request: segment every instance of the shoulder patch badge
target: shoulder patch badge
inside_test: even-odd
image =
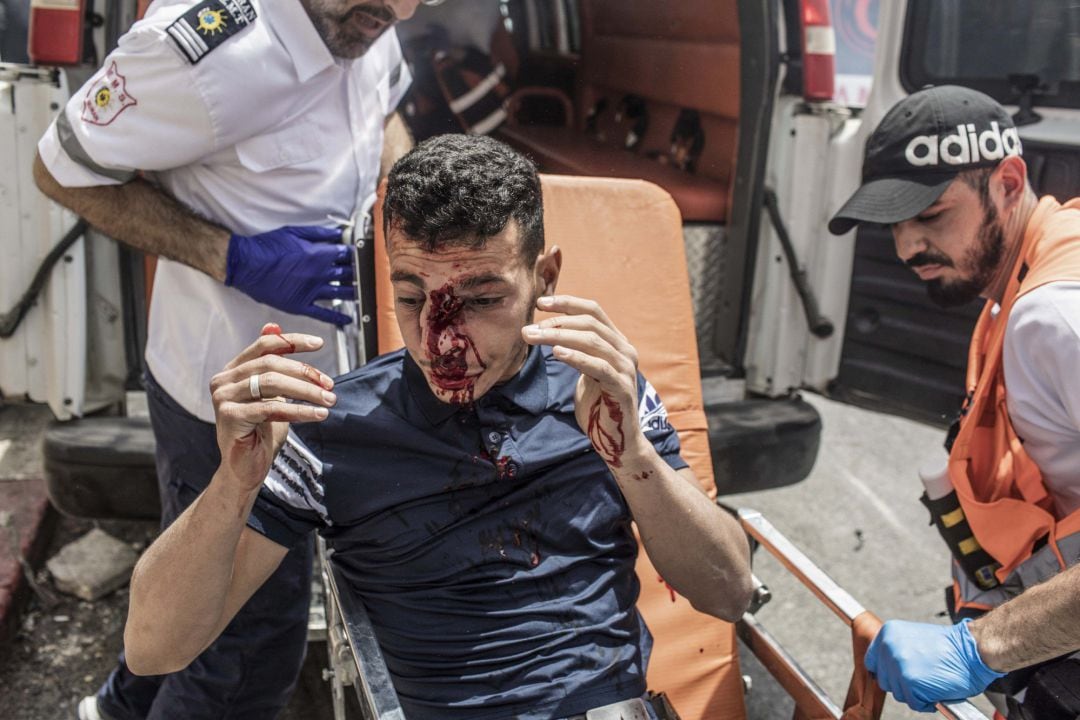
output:
[[[165,31],[191,64],[195,64],[226,40],[242,30],[257,18],[256,11],[249,0],[210,0],[196,5],[171,24]]]
[[[89,84],[82,108],[81,119],[86,122],[102,126],[109,125],[125,108],[137,104],[137,100],[126,90],[126,78],[118,72],[117,65],[113,60],[103,75],[99,75],[94,81]]]

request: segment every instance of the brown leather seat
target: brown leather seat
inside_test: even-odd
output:
[[[499,137],[535,159],[543,172],[647,179],[661,186],[672,195],[685,221],[725,222],[736,150],[739,95],[739,34],[737,0],[681,0],[677,2],[627,2],[623,0],[580,0],[581,49],[573,122],[565,127],[505,124],[496,132]],[[644,101],[649,124],[633,150],[625,149],[625,133],[618,136],[588,131],[590,112],[602,107],[609,116],[627,95]],[[696,111],[704,143],[693,173],[671,165],[672,133],[683,111]]]
[[[683,455],[711,497],[715,495],[706,421],[703,409],[694,326],[679,212],[669,195],[657,186],[642,181],[543,175],[546,241],[563,248],[564,264],[557,291],[596,299],[639,352],[641,369],[659,393],[680,436]],[[737,720],[746,717],[733,625],[694,611],[687,600],[668,591],[644,552],[640,552],[637,569],[642,591],[637,605],[654,636],[654,648],[648,671],[649,688],[666,692],[683,720],[718,718]],[[402,346],[393,310],[393,297],[383,235],[380,199],[376,206],[376,302],[380,353]]]
[[[504,125],[498,132],[499,138],[525,151],[546,172],[572,175],[643,179],[663,187],[675,200],[683,219],[690,221],[721,222],[726,218],[728,187],[725,182],[685,172],[673,167],[603,143],[579,132],[568,132],[566,128],[550,126],[524,126]]]

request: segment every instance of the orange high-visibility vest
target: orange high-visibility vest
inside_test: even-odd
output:
[[[949,456],[949,476],[977,543],[1000,565],[994,573],[1000,585],[985,591],[953,563],[954,599],[958,610],[988,610],[1023,592],[1026,588],[1050,578],[1080,558],[1080,510],[1059,519],[1039,469],[1025,451],[1008,415],[1002,355],[1004,336],[1010,312],[1018,297],[1052,281],[1080,281],[1080,198],[1061,205],[1051,197],[1042,198],[1027,225],[1020,253],[996,315],[993,301],[988,301],[978,320],[970,346],[967,373],[967,395],[960,427]]]

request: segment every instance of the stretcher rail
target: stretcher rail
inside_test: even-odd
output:
[[[348,584],[333,560],[333,550],[319,537],[319,566],[326,591],[327,638],[330,669],[324,674],[331,682],[335,720],[346,720],[345,693],[350,685],[355,691],[364,720],[404,720],[404,715],[367,611],[359,597],[339,591]],[[376,331],[374,317],[374,241],[373,210],[377,196],[373,194],[362,202],[358,211],[348,220],[343,222],[342,242],[352,248],[357,297],[355,301],[333,301],[332,308],[350,316],[354,322],[337,328],[334,335],[337,372],[340,376],[362,366],[376,350]]]
[[[353,666],[346,669],[341,662],[335,664],[334,673],[347,673],[356,692],[365,720],[404,720],[405,716],[401,706],[367,612],[361,601],[348,593],[341,593],[339,588],[347,585],[347,581],[333,561],[332,551],[327,551],[324,565],[329,593],[338,610],[349,652],[341,653],[350,656]],[[331,658],[336,656],[335,648],[331,648]]]
[[[849,720],[875,720],[880,717],[884,695],[862,663],[862,656],[880,627],[882,622],[842,588],[757,511],[750,509],[738,509],[737,515],[746,533],[771,554],[827,607],[852,629],[854,669],[843,708],[839,707],[762,625],[753,614],[755,607],[736,624],[740,638],[796,702],[796,718],[829,718]],[[937,704],[936,708],[940,715],[955,720],[987,720],[986,716],[968,701]]]

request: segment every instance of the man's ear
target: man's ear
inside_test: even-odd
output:
[[[1011,155],[1001,160],[992,175],[992,180],[996,180],[1001,192],[1000,200],[1002,205],[1002,210],[1008,211],[1014,208],[1024,196],[1027,186],[1027,171],[1026,164],[1020,156]]]
[[[557,284],[561,269],[562,257],[561,249],[557,246],[553,245],[538,256],[534,268],[535,285],[539,296],[554,294]]]

